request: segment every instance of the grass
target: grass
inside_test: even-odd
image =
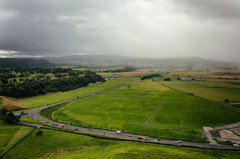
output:
[[[93,96],[77,100],[54,112],[52,116],[56,119],[69,123],[89,127],[118,130],[125,130],[123,131],[162,137],[165,138],[179,138],[183,140],[199,141],[203,141],[200,131],[196,130],[202,130],[204,126],[214,126],[239,122],[239,117],[240,113],[222,105],[210,102],[207,100],[200,98],[178,91],[172,90],[160,84],[147,80],[129,85],[130,87],[127,86],[116,89]],[[165,97],[166,101],[161,106],[148,123],[156,127],[151,127],[141,126],[162,101],[161,97]],[[173,129],[175,128],[181,128],[179,129]]]
[[[161,103],[163,99],[161,98],[142,97],[134,96],[119,96],[121,97],[113,96],[107,96],[95,95],[81,100],[77,100],[70,103],[65,107],[54,113],[54,118],[60,118],[64,120],[64,121],[72,118],[80,121],[81,119],[86,120],[94,121],[109,122],[119,123],[138,124],[143,124],[157,107]],[[64,118],[60,117],[64,116]]]
[[[2,120],[0,120],[0,153],[1,154],[15,143],[28,133],[34,128],[31,127],[24,126],[20,125],[10,124],[7,123]]]
[[[225,99],[229,99],[231,103],[232,102],[240,102],[240,87],[239,82],[234,82],[231,80],[215,80],[211,81],[169,81],[171,82],[159,81],[159,82],[164,84],[170,87],[187,92],[194,93],[194,95],[195,95],[209,99],[214,101],[221,102],[223,103]]]
[[[9,111],[18,109],[22,109],[27,108],[17,102],[13,101],[8,99],[3,96],[2,97],[2,102],[1,107],[7,109]]]
[[[82,89],[78,89],[65,92],[51,94],[49,95],[42,95],[34,97],[25,98],[21,99],[14,99],[16,100],[23,105],[30,108],[33,107],[40,106],[48,104],[52,104],[58,102],[64,101],[68,99],[74,98],[80,96],[103,90],[114,87],[119,85],[128,83],[137,79],[138,78],[121,78],[113,80],[106,81],[106,82],[102,84],[98,84],[90,87],[91,86]]]
[[[103,139],[86,136],[84,135],[68,133],[50,130],[42,129],[38,129],[33,132],[3,157],[4,158],[24,158],[55,158],[59,159],[64,158],[64,159],[73,158],[125,158],[127,159],[134,158],[194,158],[198,159],[207,158],[211,159],[214,158],[236,158],[240,155],[240,151],[224,151],[218,152],[214,150],[188,148],[176,146],[169,146],[137,142],[125,141],[119,141],[107,139]],[[34,135],[39,131],[42,131],[44,135],[40,136]]]
[[[48,117],[52,117],[53,112],[67,105],[69,103],[65,103],[52,107],[50,107],[41,111],[41,114],[42,112],[44,116]]]

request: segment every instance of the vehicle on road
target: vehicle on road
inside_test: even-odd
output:
[[[143,139],[143,137],[138,137],[138,139]]]
[[[178,143],[182,143],[182,141],[180,140],[178,140]]]
[[[55,126],[58,126],[58,124],[55,124]]]
[[[54,126],[54,124],[51,125]]]
[[[117,134],[121,134],[122,132],[121,131],[117,131]]]
[[[233,147],[240,147],[240,145],[238,144],[233,144]]]
[[[45,122],[48,123],[49,123],[49,121]]]
[[[162,139],[158,138],[156,139],[159,141]]]
[[[89,128],[89,131],[92,131],[92,128]]]
[[[76,131],[80,130],[76,128],[75,131]]]
[[[129,133],[129,137],[132,137],[131,133],[130,135]]]
[[[214,144],[212,143],[209,144],[212,146],[214,146]]]
[[[146,137],[141,138],[144,140],[146,140]]]
[[[178,143],[178,141],[173,141],[174,143]]]

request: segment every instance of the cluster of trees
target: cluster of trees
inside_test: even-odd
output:
[[[0,95],[14,97],[25,97],[34,96],[47,93],[50,92],[66,91],[75,89],[86,86],[90,83],[96,83],[97,81],[104,82],[105,80],[104,78],[94,72],[86,71],[84,76],[77,76],[81,73],[78,71],[73,74],[72,72],[73,76],[69,76],[69,78],[62,78],[53,80],[50,78],[46,78],[38,80],[32,80],[34,79],[29,80],[25,79],[23,83],[18,83],[2,84],[0,90]],[[68,70],[71,71],[73,70]]]
[[[47,75],[50,74],[54,74],[56,78],[57,77],[60,78],[68,76],[78,76],[81,74],[83,74],[89,71],[81,71],[69,69],[55,68],[52,69],[48,68],[44,69],[40,68],[25,68],[23,69],[16,69],[4,70],[0,70],[0,84],[11,84],[18,81],[16,79],[10,80],[8,80],[8,78],[23,77],[27,77],[27,79],[26,78],[24,79],[20,78],[19,81],[24,81],[28,80],[33,81],[37,80],[37,81],[42,79],[43,78],[51,79],[52,78]],[[29,78],[31,74],[35,75],[30,77],[33,79],[28,79]]]
[[[110,72],[108,71],[115,72],[130,72],[138,70],[137,69],[133,67],[127,67],[129,66],[126,67],[122,69],[110,70],[106,70],[102,72]]]
[[[171,78],[164,78],[164,81],[171,81]]]
[[[148,75],[141,77],[141,80],[148,79],[155,77],[164,77],[162,75],[158,74],[150,74],[152,75]]]
[[[20,117],[14,116],[15,115],[11,112],[7,112],[7,110],[3,108],[3,109],[0,110],[0,119],[4,120],[6,122],[11,123],[15,122],[19,122]]]

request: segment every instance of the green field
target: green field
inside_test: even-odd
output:
[[[1,154],[10,147],[14,144],[19,140],[33,129],[32,127],[23,126],[21,125],[9,124],[5,122],[2,120],[0,120],[0,154]]]
[[[187,92],[194,93],[194,95],[202,97],[215,101],[221,102],[223,103],[225,99],[229,99],[231,103],[232,102],[240,102],[240,82],[231,80],[215,80],[211,81],[157,81],[164,84],[167,86],[180,90]]]
[[[149,80],[145,80],[140,82],[136,83],[96,95],[74,101],[70,103],[66,106],[54,112],[51,112],[54,119],[78,125],[89,127],[118,130],[122,130],[135,133],[161,137],[166,138],[179,138],[183,140],[199,141],[203,141],[200,130],[202,130],[204,126],[213,126],[239,122],[239,117],[240,113],[222,105],[210,102],[210,101],[200,98],[178,91],[172,90],[158,83]],[[148,123],[158,127],[141,126],[162,101],[163,96],[166,100],[160,107]]]
[[[54,113],[54,118],[61,119],[66,121],[71,118],[77,120],[90,121],[109,122],[116,123],[139,124],[143,124],[157,107],[161,103],[163,99],[161,98],[156,98],[136,96],[119,96],[99,95],[95,95],[81,100],[77,100],[70,103],[65,107]]]
[[[109,80],[102,84],[98,84],[90,87],[91,86],[82,89],[78,89],[65,92],[45,95],[35,96],[37,97],[32,97],[21,99],[13,99],[15,100],[27,107],[31,108],[32,107],[40,106],[48,104],[52,104],[54,103],[63,101],[80,96],[103,90],[114,87],[119,85],[128,83],[137,79],[138,78],[134,78],[131,77],[127,78],[121,78],[113,80]]]
[[[55,158],[59,159],[64,158],[64,159],[71,158],[99,158],[97,159],[106,158],[122,158],[126,159],[145,158],[172,158],[176,159],[185,158],[200,158],[198,159],[206,158],[210,159],[215,158],[230,158],[234,159],[239,157],[240,153],[239,151],[222,151],[218,152],[214,150],[199,149],[191,148],[187,148],[176,146],[169,146],[153,144],[137,142],[123,141],[119,141],[107,139],[103,139],[76,134],[74,134],[56,131],[44,129],[38,129],[33,132],[26,138],[2,158]],[[42,131],[44,135],[40,136],[36,136],[36,132]]]

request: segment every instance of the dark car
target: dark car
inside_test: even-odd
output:
[[[57,126],[58,126],[58,124],[54,125]]]
[[[78,131],[77,127],[75,130]]]
[[[49,123],[49,121],[45,122],[48,123]]]
[[[156,139],[159,141],[162,139],[158,138]]]
[[[143,137],[138,137],[138,139],[143,139]]]

